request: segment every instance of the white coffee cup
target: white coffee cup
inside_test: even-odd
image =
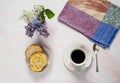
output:
[[[67,68],[72,71],[79,72],[85,70],[90,67],[90,66],[92,62],[92,55],[91,55],[89,50],[88,47],[80,43],[76,43],[74,44],[65,50],[64,59],[64,63]]]

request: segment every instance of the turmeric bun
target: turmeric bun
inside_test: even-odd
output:
[[[33,45],[28,46],[26,50],[25,51],[25,56],[30,69],[35,72],[42,72],[40,71],[44,70],[48,63],[48,58],[41,46],[40,46],[36,44],[31,44]]]
[[[29,64],[30,69],[35,72],[39,72],[43,70],[47,64],[48,62],[47,56],[45,54],[41,53],[36,53],[32,55],[31,55],[30,59]]]
[[[31,44],[33,45],[28,46],[26,50],[25,51],[25,56],[28,61],[30,57],[30,56],[35,53],[38,52],[42,53],[43,51],[42,47],[40,47],[40,46],[36,44]]]

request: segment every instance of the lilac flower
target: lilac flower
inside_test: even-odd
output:
[[[30,37],[32,37],[34,35],[34,31],[37,30],[40,34],[41,35],[45,37],[48,37],[49,34],[47,30],[46,23],[47,22],[42,22],[41,24],[38,18],[36,18],[32,19],[32,21],[30,23],[29,22],[27,26],[25,26],[26,31],[26,35]]]
[[[49,34],[47,30],[46,23],[47,22],[42,22],[40,26],[36,28],[38,29],[37,30],[40,34],[41,35],[45,37],[48,37]]]
[[[26,35],[29,37],[32,37],[34,33],[35,29],[35,26],[32,25],[32,23],[30,23],[26,26],[25,27],[26,31]]]
[[[38,18],[33,18],[31,22],[33,25],[40,25],[40,22]]]
[[[40,35],[41,35],[47,38],[49,35],[48,31],[46,29],[44,30],[41,32],[40,31]]]
[[[33,36],[35,31],[38,31],[40,34],[41,35],[45,37],[48,37],[49,34],[47,30],[46,24],[45,17],[48,17],[48,19],[54,18],[53,17],[55,14],[49,9],[45,9],[43,5],[34,5],[33,9],[30,11],[25,11],[27,10],[23,11],[23,15],[21,16],[21,20],[22,19],[26,22],[28,23],[26,27],[25,25],[26,33],[26,35],[30,37],[32,37]]]

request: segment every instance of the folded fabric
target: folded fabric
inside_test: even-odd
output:
[[[110,46],[118,31],[120,26],[120,8],[117,6],[107,1],[104,2],[103,0],[69,0],[63,9],[58,18],[59,20],[60,21],[64,23],[81,33],[87,37],[92,41],[96,43],[105,48]]]

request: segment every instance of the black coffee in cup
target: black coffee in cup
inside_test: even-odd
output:
[[[78,49],[74,50],[71,54],[71,58],[74,63],[78,64],[82,63],[85,59],[85,53],[81,50]]]

